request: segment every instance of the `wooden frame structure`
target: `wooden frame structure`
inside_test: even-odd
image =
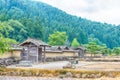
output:
[[[27,40],[20,44],[18,45],[23,47],[22,55],[21,53],[22,60],[28,60],[34,62],[32,63],[38,62],[36,63],[40,62],[44,62],[46,57],[45,56],[45,50],[46,46],[47,46],[49,45],[40,40],[28,38]]]

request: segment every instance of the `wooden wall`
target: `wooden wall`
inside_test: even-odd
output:
[[[10,51],[3,53],[5,54],[0,55],[0,58],[4,58],[15,57],[19,59],[21,59],[21,50],[15,50],[11,51],[10,49]]]
[[[57,57],[63,57],[72,56],[76,56],[77,53],[73,51],[64,51],[58,52],[46,51],[45,55],[46,53],[46,57],[52,57],[50,58]]]
[[[12,56],[17,58],[20,59],[21,59],[21,50],[15,50],[11,53],[12,55]]]

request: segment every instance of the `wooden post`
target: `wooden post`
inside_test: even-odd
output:
[[[27,47],[27,62],[29,58],[29,44]]]
[[[37,45],[37,62],[38,64],[38,59],[39,57],[38,58],[39,54],[39,50],[38,52],[39,48]]]
[[[44,63],[45,61],[45,44],[44,46]]]

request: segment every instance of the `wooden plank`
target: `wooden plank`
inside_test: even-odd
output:
[[[38,51],[39,53],[38,48],[37,46],[37,58],[36,59],[38,64]]]

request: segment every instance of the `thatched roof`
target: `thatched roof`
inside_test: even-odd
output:
[[[46,47],[46,50],[54,50],[52,51],[59,50],[57,51],[62,50],[60,51],[67,50],[73,50],[69,47],[65,46],[52,46],[50,47]]]
[[[76,50],[81,50],[85,51],[87,49],[85,47],[81,46],[73,49]]]
[[[46,47],[45,50],[47,52],[56,52],[60,53],[65,52],[75,52],[79,50],[75,50],[69,47],[63,46],[52,46],[50,47]]]
[[[37,46],[47,46],[49,45],[41,40],[29,38],[20,44],[18,45],[20,46],[24,45],[26,43],[32,43],[36,45]]]

